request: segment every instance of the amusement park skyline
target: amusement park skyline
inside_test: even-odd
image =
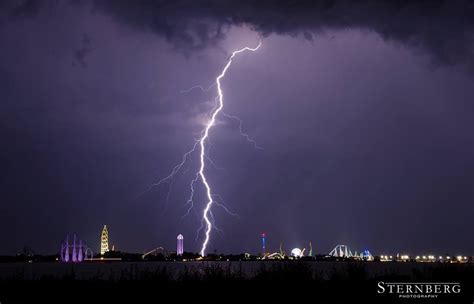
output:
[[[378,261],[387,262],[391,261],[395,262],[425,262],[472,263],[474,256],[461,254],[461,251],[454,254],[429,251],[416,253],[407,251],[402,249],[395,252],[379,252],[373,253],[366,247],[358,250],[344,244],[339,244],[326,253],[324,248],[317,248],[315,251],[310,240],[306,246],[289,248],[280,241],[278,248],[274,246],[267,247],[267,234],[263,232],[260,236],[260,248],[255,248],[251,251],[226,253],[215,250],[208,255],[196,252],[184,246],[184,236],[180,234],[176,236],[175,248],[169,244],[161,243],[163,246],[158,246],[151,249],[143,250],[141,256],[143,261],[148,256],[152,256],[162,255],[162,258],[181,259],[184,261],[191,259],[191,261],[200,258],[222,256],[243,256],[247,259],[251,260],[260,259],[273,260],[307,258],[329,259],[334,258],[340,258],[364,261]],[[91,246],[82,240],[75,234],[67,235],[61,244],[59,255],[61,262],[77,262],[108,259],[119,261],[123,255],[135,255],[139,252],[128,252],[119,250],[115,251],[115,245],[110,241],[107,227],[105,224],[100,234],[100,238],[98,246]],[[38,254],[33,252],[31,248],[25,248],[19,254],[27,255]],[[94,247],[99,247],[101,250],[94,251]]]
[[[0,214],[0,254],[14,254],[26,246],[41,254],[70,249],[69,233],[95,250],[111,250],[99,243],[100,237],[110,237],[117,251],[142,252],[160,246],[175,248],[178,234],[185,236],[185,252],[259,253],[262,232],[268,237],[263,241],[268,250],[278,251],[281,241],[287,250],[305,248],[311,243],[315,252],[327,253],[339,243],[375,253],[426,252],[474,255],[474,243],[469,242],[474,205],[474,118],[474,65],[471,32],[474,28],[474,9],[469,1],[440,2],[344,1],[228,1],[185,1],[167,5],[144,1],[4,1],[0,5],[0,84],[1,193]]]

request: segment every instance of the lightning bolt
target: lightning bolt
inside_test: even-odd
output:
[[[211,114],[211,118],[204,130],[204,133],[200,140],[200,163],[201,165],[198,173],[206,189],[207,199],[208,200],[205,208],[203,212],[203,219],[206,225],[205,232],[205,238],[201,248],[200,255],[204,256],[210,237],[210,233],[212,229],[212,224],[209,218],[210,213],[212,217],[211,209],[214,202],[211,188],[207,180],[205,173],[205,160],[206,156],[205,149],[205,142],[209,136],[209,132],[215,123],[216,117],[223,108],[224,106],[224,98],[221,85],[221,81],[224,77],[227,71],[231,65],[235,56],[243,52],[248,51],[254,52],[260,48],[261,42],[254,48],[246,47],[233,52],[221,73],[216,79],[218,95],[218,105]]]
[[[242,119],[241,119],[237,116],[227,114],[223,112],[222,111],[223,116],[227,117],[227,118],[236,120],[239,124],[238,128],[239,130],[240,135],[245,138],[248,142],[252,143],[255,149],[258,149],[263,150],[263,147],[259,146],[257,142],[253,139],[250,136],[250,135],[244,132],[242,127],[243,123]]]
[[[224,105],[224,97],[221,84],[221,80],[224,78],[234,59],[237,55],[246,51],[250,51],[255,52],[261,47],[261,42],[254,48],[246,47],[233,51],[222,71],[217,77],[214,83],[207,88],[200,86],[194,86],[187,90],[182,90],[181,93],[188,93],[194,89],[199,89],[204,92],[209,91],[212,87],[216,86],[218,95],[215,99],[216,105],[210,113],[210,118],[204,129],[200,134],[200,138],[196,140],[192,148],[183,155],[181,162],[176,165],[172,170],[170,174],[152,185],[140,194],[137,198],[155,187],[168,182],[170,187],[168,191],[167,201],[171,190],[173,177],[180,171],[191,155],[199,146],[199,154],[200,164],[199,169],[195,174],[190,184],[190,195],[184,206],[188,206],[187,211],[183,217],[187,216],[194,207],[194,196],[196,183],[200,180],[205,188],[206,192],[207,200],[205,207],[202,214],[201,226],[198,230],[196,238],[198,238],[200,230],[205,229],[205,237],[200,252],[200,256],[205,256],[206,249],[209,242],[212,229],[218,229],[214,223],[214,216],[212,212],[212,206],[215,204],[220,207],[233,216],[238,216],[231,212],[223,203],[222,198],[218,195],[213,193],[210,185],[205,174],[206,164],[206,159],[211,165],[215,165],[208,155],[209,150],[205,148],[210,144],[209,137],[209,133],[216,122],[216,118],[220,112],[227,118],[239,121],[239,128],[240,134],[253,144],[255,148],[262,149],[249,135],[243,132],[242,127],[242,120],[236,116],[228,115],[222,112]],[[218,197],[218,200],[213,199]]]
[[[214,83],[209,86],[210,87],[204,88],[203,86],[199,85],[197,85],[185,90],[181,90],[180,93],[185,94],[183,93],[188,93],[195,89],[198,89],[202,91],[202,92],[206,92],[210,90],[210,89],[216,85],[215,83]]]

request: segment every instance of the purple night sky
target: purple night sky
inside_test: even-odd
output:
[[[213,105],[215,91],[180,93],[195,85],[212,85],[233,50],[263,42],[258,52],[239,55],[223,80],[225,114],[240,116],[243,128],[263,149],[256,149],[239,134],[238,123],[221,115],[211,133],[210,155],[217,166],[207,165],[210,184],[237,218],[217,206],[213,209],[219,231],[213,231],[208,252],[259,252],[261,232],[267,232],[267,249],[274,251],[282,241],[285,249],[308,246],[310,240],[316,253],[326,253],[341,242],[359,251],[365,247],[375,254],[385,252],[474,254],[471,232],[474,215],[474,5],[468,1],[406,2],[374,1],[264,1],[7,1],[0,3],[0,244],[0,254],[12,254],[27,246],[40,253],[56,253],[66,233],[74,233],[98,251],[100,231],[105,223],[116,250],[142,252],[160,246],[175,249],[177,234],[184,234],[185,251],[199,252],[202,236],[195,240],[205,199],[202,187],[197,191],[194,211],[184,218],[190,182],[198,165],[197,153],[176,177],[167,203],[168,185],[158,186],[137,199],[137,195],[170,172],[198,137]]]

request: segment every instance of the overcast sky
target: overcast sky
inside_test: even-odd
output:
[[[75,233],[97,252],[101,227],[106,224],[116,250],[143,252],[159,246],[175,249],[176,234],[184,234],[186,251],[200,251],[203,235],[196,236],[205,202],[203,185],[197,184],[193,210],[185,217],[190,184],[198,165],[198,153],[194,153],[173,180],[136,197],[155,182],[168,175],[199,136],[215,103],[216,89],[183,91],[196,85],[210,86],[221,72],[233,50],[263,42],[259,51],[239,54],[223,79],[224,113],[242,118],[242,129],[264,149],[258,149],[239,134],[239,122],[220,114],[210,133],[209,156],[205,171],[213,190],[236,216],[229,215],[217,205],[212,208],[218,230],[212,231],[208,252],[260,252],[260,233],[267,232],[267,248],[276,251],[281,241],[287,252],[294,247],[307,247],[311,240],[315,253],[328,253],[336,244],[345,244],[358,251],[367,248],[375,254],[405,252],[413,254],[433,253],[474,255],[471,233],[474,213],[474,156],[473,5],[462,1],[402,4],[386,4],[382,1],[364,1],[357,5],[344,1],[315,2],[311,5],[282,1],[185,1],[164,3],[144,1],[5,1],[0,6],[0,254],[12,254],[27,246],[40,253],[56,253],[66,234]]]

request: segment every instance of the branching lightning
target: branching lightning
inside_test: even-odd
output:
[[[216,85],[216,83],[214,83],[209,86],[210,87],[204,88],[203,86],[199,85],[197,85],[185,90],[181,90],[180,93],[188,93],[195,89],[198,89],[202,91],[202,92],[206,92],[208,91]]]
[[[242,128],[243,122],[239,117],[233,115],[229,115],[223,112],[222,111],[223,116],[227,117],[227,118],[236,120],[239,124],[238,128],[239,128],[240,135],[244,137],[247,141],[253,144],[255,149],[258,149],[263,150],[263,147],[259,146],[258,144],[255,140],[251,138],[249,134],[245,133]]]
[[[259,43],[255,48],[245,47],[239,50],[233,52],[224,68],[221,73],[216,79],[217,88],[218,94],[218,106],[212,113],[211,118],[206,127],[204,131],[204,135],[200,138],[200,161],[201,165],[199,171],[199,175],[205,187],[208,201],[205,208],[203,212],[203,218],[205,222],[206,226],[205,231],[205,239],[202,245],[200,253],[203,257],[205,254],[206,248],[209,241],[212,224],[209,218],[210,213],[212,217],[211,209],[214,202],[212,195],[211,188],[204,173],[205,169],[205,142],[209,135],[209,132],[215,123],[216,117],[223,108],[224,106],[223,94],[221,85],[221,81],[224,76],[231,65],[235,56],[240,53],[247,51],[256,51],[261,45],[260,41]]]
[[[255,146],[255,148],[262,149],[250,136],[242,131],[242,120],[236,116],[228,115],[222,112],[224,105],[224,95],[222,90],[221,81],[225,76],[232,63],[235,56],[246,51],[250,51],[254,52],[260,48],[261,42],[254,48],[248,47],[242,48],[233,52],[229,58],[225,66],[212,85],[207,88],[200,86],[195,86],[187,90],[182,90],[181,93],[187,93],[194,89],[199,89],[204,92],[209,91],[212,87],[216,86],[218,95],[215,99],[216,103],[215,107],[211,111],[209,120],[206,124],[204,129],[200,134],[200,138],[196,140],[192,148],[183,155],[181,162],[174,167],[170,174],[152,185],[138,196],[141,196],[152,188],[168,182],[171,188],[173,177],[177,174],[187,161],[190,155],[199,147],[199,169],[195,174],[190,184],[190,194],[185,204],[189,208],[183,217],[187,216],[194,207],[194,197],[196,182],[201,181],[205,189],[207,202],[202,213],[201,227],[198,230],[196,239],[203,228],[205,232],[205,237],[200,252],[201,256],[205,255],[206,249],[209,242],[212,229],[219,230],[214,223],[214,216],[212,212],[212,207],[214,204],[222,208],[231,215],[238,216],[231,212],[223,203],[222,197],[212,192],[211,187],[205,174],[206,168],[206,161],[213,165],[215,165],[209,157],[208,152],[206,148],[209,144],[209,133],[216,122],[216,118],[221,112],[225,117],[239,121],[239,133]],[[169,195],[168,191],[167,200]]]

